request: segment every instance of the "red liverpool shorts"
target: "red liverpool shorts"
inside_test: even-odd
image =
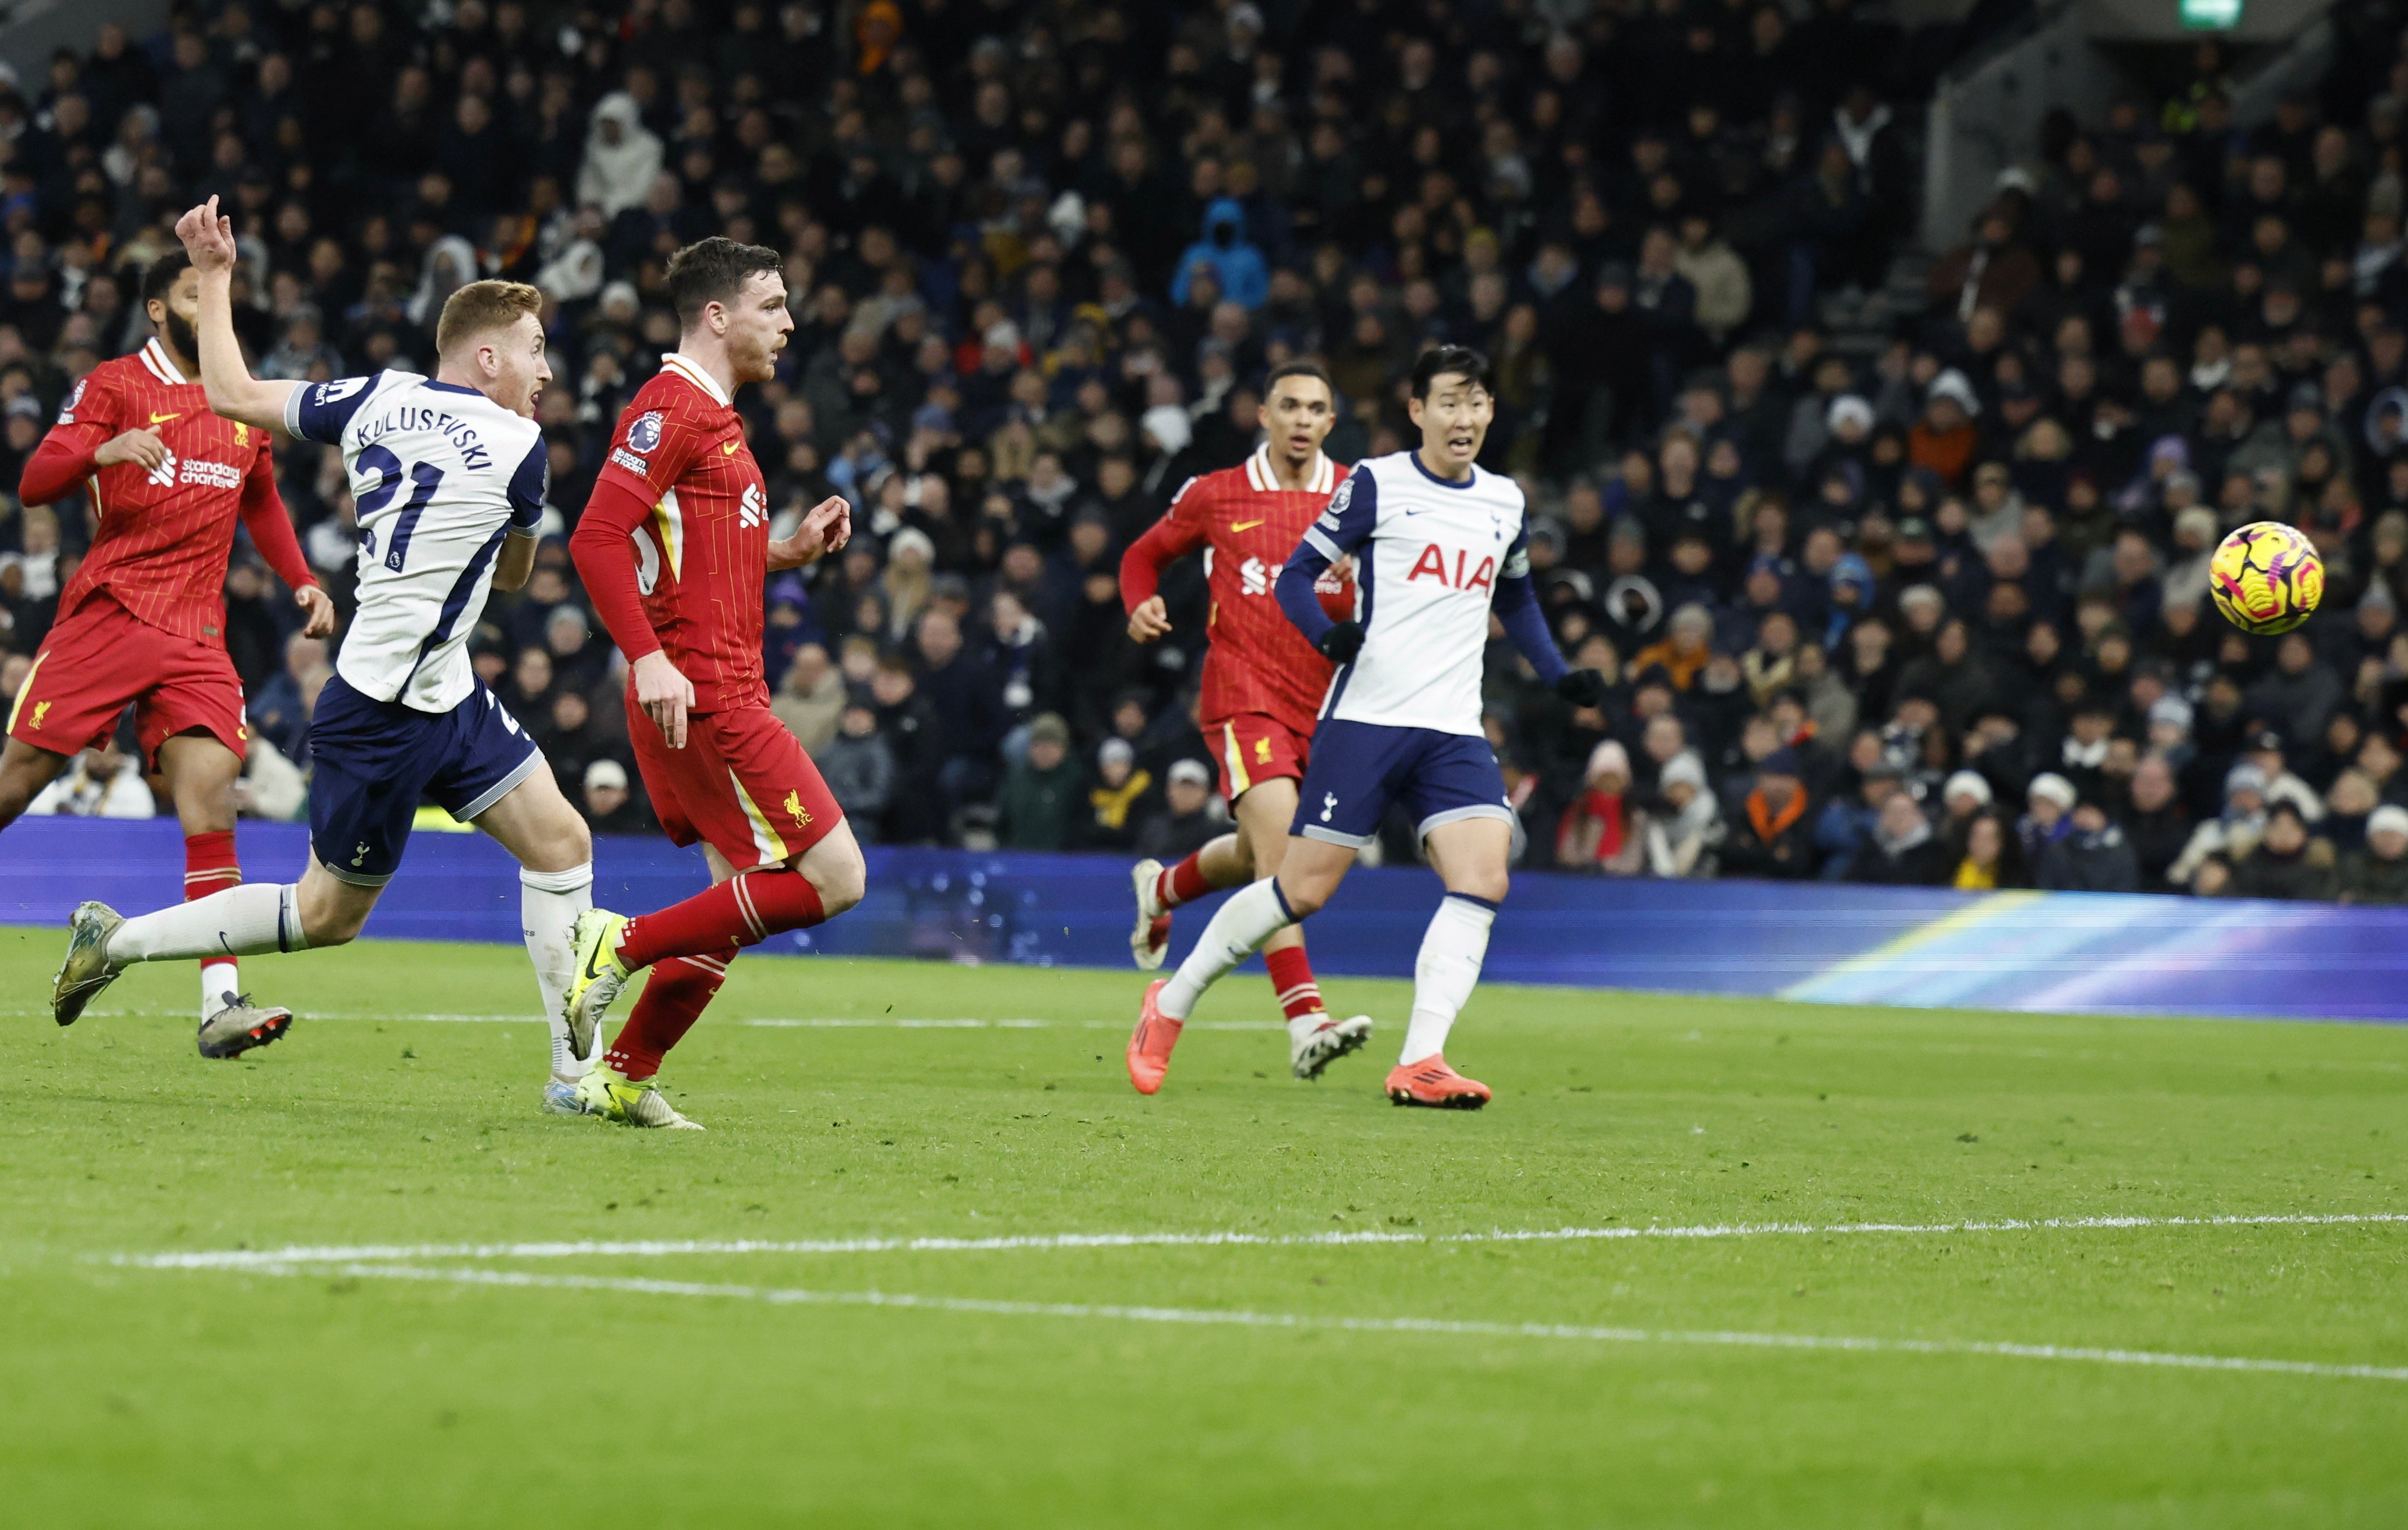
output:
[[[100,743],[111,733],[128,701],[136,703],[137,733],[146,766],[156,770],[158,747],[165,739],[196,729],[211,734],[239,758],[246,753],[247,732],[243,689],[224,647],[177,635],[141,621],[106,594],[93,594],[50,629],[11,707],[7,734],[35,747],[67,756]]]
[[[670,750],[656,725],[636,703],[631,691],[626,701],[630,740],[655,814],[671,841],[681,845],[707,842],[738,872],[781,863],[810,848],[842,821],[841,811],[796,736],[765,705],[689,716],[685,747]]]
[[[1222,794],[1232,804],[1255,784],[1271,779],[1300,779],[1310,759],[1312,731],[1299,732],[1274,715],[1249,712],[1202,725],[1204,740],[1219,753]]]

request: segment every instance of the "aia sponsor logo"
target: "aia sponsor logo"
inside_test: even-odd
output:
[[[1468,550],[1454,549],[1451,563],[1448,551],[1431,542],[1421,551],[1407,577],[1407,584],[1425,579],[1433,579],[1449,589],[1463,593],[1493,594],[1497,560],[1492,556],[1484,555],[1476,565],[1469,564]]]

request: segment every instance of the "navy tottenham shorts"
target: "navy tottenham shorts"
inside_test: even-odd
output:
[[[422,796],[429,797],[461,821],[472,820],[544,763],[539,750],[481,681],[449,713],[434,714],[366,698],[337,675],[327,680],[308,729],[314,768],[309,793],[312,848],[321,863],[337,879],[362,886],[382,886],[396,870]]]
[[[1316,729],[1291,833],[1360,849],[1373,841],[1391,802],[1401,802],[1415,820],[1417,838],[1446,823],[1482,816],[1514,822],[1495,755],[1484,737],[1326,718]]]

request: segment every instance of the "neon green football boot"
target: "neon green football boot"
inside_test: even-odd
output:
[[[632,1081],[606,1064],[595,1066],[576,1086],[577,1098],[590,1113],[618,1123],[643,1128],[701,1131],[705,1129],[672,1107],[653,1080]]]
[[[602,908],[590,908],[579,914],[572,930],[572,950],[577,960],[574,974],[563,1001],[563,1018],[569,1032],[576,1057],[593,1057],[599,1022],[624,988],[632,971],[621,963],[615,950],[630,920]]]

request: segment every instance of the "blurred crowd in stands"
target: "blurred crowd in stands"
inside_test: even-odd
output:
[[[1338,382],[1340,462],[1412,444],[1400,383],[1424,345],[1467,342],[1493,358],[1498,411],[1483,461],[1523,481],[1536,513],[1532,553],[1563,649],[1615,682],[1606,708],[1568,712],[1498,642],[1488,726],[1526,832],[1521,864],[1639,876],[1741,876],[2408,901],[2408,241],[2401,224],[2408,58],[2395,5],[2345,0],[2330,73],[2262,123],[2236,126],[2224,51],[2184,48],[2098,122],[2055,114],[1900,323],[1850,327],[1913,241],[1919,107],[1934,74],[2022,8],[1982,6],[1965,25],[1906,32],[1848,0],[1340,0],[1157,4],[1016,0],[199,1],[150,37],[109,27],[0,94],[0,477],[10,484],[76,376],[142,339],[136,276],[196,197],[222,196],[241,238],[240,327],[264,374],[304,379],[429,364],[433,319],[452,288],[482,274],[536,281],[550,296],[552,512],[534,580],[484,614],[475,659],[603,830],[648,826],[620,699],[624,669],[585,608],[565,549],[620,408],[677,338],[661,289],[666,253],[713,232],[781,248],[797,326],[776,381],[739,398],[781,523],[831,492],[853,500],[857,536],[843,556],[769,585],[766,661],[778,712],[816,758],[864,840],[1183,854],[1225,822],[1195,711],[1205,586],[1192,564],[1167,584],[1175,637],[1140,648],[1124,632],[1117,559],[1190,475],[1240,462],[1255,444],[1259,378],[1283,359],[1316,356]],[[291,816],[306,799],[310,714],[330,662],[257,560],[239,554],[228,579],[228,642],[252,699],[252,811]],[[2281,640],[2244,639],[2205,602],[2205,558],[2226,529],[2262,517],[2300,525],[2328,560],[2324,611]],[[0,527],[0,689],[13,693],[88,531],[81,503],[16,509]],[[310,560],[347,610],[356,526],[333,453],[280,444],[283,487]],[[138,769],[104,753],[47,795],[56,811],[147,812]]]

